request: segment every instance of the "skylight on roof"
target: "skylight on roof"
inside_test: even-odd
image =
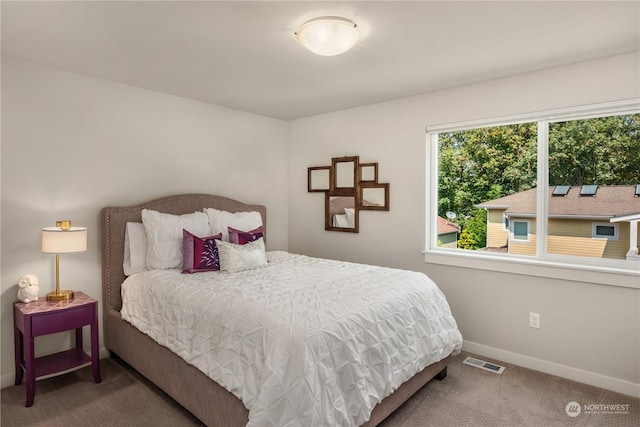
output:
[[[556,185],[552,193],[553,196],[566,196],[571,187],[572,186],[566,185]]]
[[[637,184],[636,186],[635,193],[635,197],[640,197],[640,184]]]
[[[580,192],[580,196],[595,196],[598,186],[596,185],[583,185]]]

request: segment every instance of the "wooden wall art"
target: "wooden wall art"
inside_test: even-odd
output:
[[[389,183],[378,183],[378,163],[359,163],[359,156],[346,156],[331,159],[331,166],[308,167],[308,192],[325,192],[325,229],[330,231],[359,232],[359,214],[360,210],[389,211]]]

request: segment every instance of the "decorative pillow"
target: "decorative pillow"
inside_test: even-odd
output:
[[[178,215],[166,214],[151,210],[142,209],[142,218],[147,238],[147,252],[146,261],[147,269],[181,269],[183,262],[183,229],[188,230],[191,234],[204,236],[209,235],[209,227],[207,215],[201,212],[197,212],[190,214]]]
[[[244,231],[236,229],[232,227],[228,227],[229,242],[242,245],[256,240],[263,237],[263,225],[257,228],[249,231]]]
[[[268,264],[263,237],[256,240],[243,245],[235,244],[219,240],[215,241],[218,251],[220,262],[220,267],[221,271],[236,272],[253,269],[265,266]]]
[[[183,273],[193,273],[209,271],[215,271],[219,270],[219,263],[218,250],[214,240],[219,240],[223,237],[221,233],[215,236],[200,238],[194,235],[187,230],[183,230]]]
[[[252,230],[262,226],[262,218],[259,212],[255,211],[247,212],[238,212],[234,213],[226,211],[222,211],[214,208],[205,208],[204,211],[208,217],[210,226],[210,234],[215,235],[219,233],[223,234],[223,240],[227,242],[229,241],[228,227],[232,227],[239,230]]]
[[[139,272],[147,270],[146,263],[147,239],[143,223],[131,222],[127,222],[125,232],[125,239],[124,254],[123,269],[126,276]]]

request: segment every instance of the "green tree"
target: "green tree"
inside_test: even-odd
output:
[[[535,123],[522,124],[484,128],[439,134],[439,200],[438,213],[441,217],[448,211],[453,211],[460,217],[471,216],[475,210],[475,205],[484,201],[525,190],[535,186],[536,178],[536,149],[537,127]]]
[[[475,209],[472,215],[464,218],[460,221],[463,230],[458,241],[458,247],[465,249],[478,249],[486,246],[486,211],[482,209]],[[462,236],[464,233],[464,239]]]
[[[549,134],[549,185],[582,185],[586,184],[609,185],[628,185],[640,183],[640,114],[636,114],[569,121],[551,124]]]
[[[475,249],[473,239],[469,232],[465,228],[461,233],[458,239],[458,248],[463,249]]]

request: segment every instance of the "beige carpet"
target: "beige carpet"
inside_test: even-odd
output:
[[[102,382],[98,384],[94,383],[91,368],[87,367],[70,373],[36,382],[36,391],[34,405],[29,408],[24,407],[26,389],[23,381],[22,385],[2,389],[0,396],[0,427],[32,426],[37,427],[101,427],[168,426],[177,427],[202,425],[199,421],[165,394],[135,373],[135,375],[112,359],[102,359],[100,365]]]
[[[500,375],[462,364],[462,360],[470,354],[464,353],[453,358],[445,381],[432,381],[383,423],[380,427],[473,426],[541,426],[640,426],[640,400],[634,398],[503,363],[507,369]],[[34,407],[24,408],[25,385],[2,389],[1,396],[1,427],[26,426],[59,427],[110,426],[202,426],[200,422],[130,368],[113,359],[101,360],[102,383],[94,384],[89,368],[37,382]],[[582,411],[577,417],[571,417],[564,411],[569,402],[579,402]],[[603,405],[622,405],[620,413],[609,413]],[[499,362],[480,357],[485,360]]]

